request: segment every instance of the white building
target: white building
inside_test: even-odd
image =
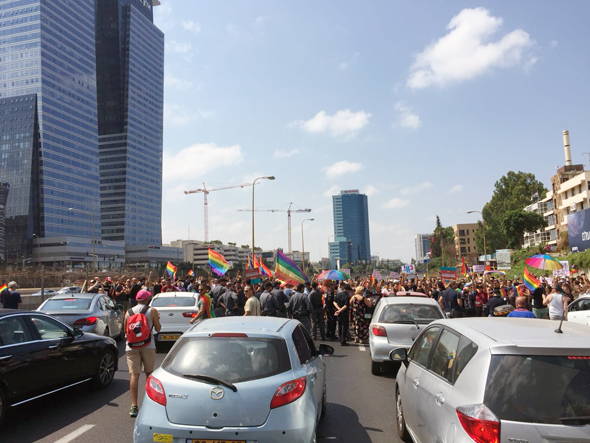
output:
[[[547,226],[533,233],[525,233],[523,246],[526,247],[536,246],[543,243],[551,245],[556,243],[557,238],[556,237],[555,215],[553,205],[553,195],[550,190],[545,198],[524,208],[524,211],[535,212],[543,216],[547,223]]]
[[[429,234],[415,234],[415,257],[417,262],[422,262],[427,253],[430,251],[430,243]]]
[[[208,253],[209,248],[216,252],[222,254],[226,261],[234,263],[246,263],[247,261],[250,250],[236,246],[213,243],[204,243],[203,241],[191,240],[177,240],[171,242],[171,245],[179,248],[182,252],[182,261],[191,263],[195,266],[201,266],[208,265],[209,262]]]

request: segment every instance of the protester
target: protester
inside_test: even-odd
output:
[[[281,307],[278,301],[272,292],[273,285],[270,281],[266,281],[264,285],[264,292],[261,294],[260,299],[261,311],[263,316],[276,316]]]
[[[296,292],[292,295],[287,307],[288,314],[294,319],[299,320],[309,333],[311,329],[310,318],[313,308],[308,296],[309,295],[304,294],[305,285],[301,283],[296,286]]]
[[[16,291],[17,287],[17,283],[14,281],[8,282],[8,290],[5,290],[0,293],[0,297],[2,305],[2,308],[7,309],[18,309],[22,302],[20,293]]]
[[[323,300],[322,292],[318,288],[318,283],[314,281],[311,284],[312,289],[309,295],[309,299],[311,303],[312,307],[311,321],[312,325],[311,335],[314,340],[317,340],[318,332],[318,328],[320,335],[322,341],[326,339],[325,327],[324,323]]]
[[[352,292],[352,287],[348,284],[344,284],[341,291],[335,295],[333,305],[335,309],[334,314],[338,321],[338,329],[340,342],[342,346],[349,346],[348,342],[349,320],[350,296]]]
[[[349,300],[355,331],[355,343],[368,344],[369,328],[369,321],[365,316],[366,310],[372,306],[371,299],[365,296],[365,288],[362,286],[357,286],[354,294]]]
[[[253,290],[251,286],[245,286],[243,291],[246,298],[246,302],[244,308],[244,316],[262,316],[261,311],[260,302],[254,295]]]
[[[543,304],[548,307],[549,312],[549,316],[551,320],[560,320],[568,315],[567,314],[568,298],[559,291],[559,287],[556,282],[552,287],[552,292],[546,296],[543,297]]]
[[[530,310],[526,309],[527,303],[527,299],[523,296],[517,297],[515,303],[516,305],[516,309],[509,313],[507,317],[530,318],[536,319],[536,317]]]

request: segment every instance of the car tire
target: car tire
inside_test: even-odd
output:
[[[396,426],[398,433],[400,439],[405,442],[411,442],[410,436],[406,426],[405,418],[403,412],[402,402],[401,399],[401,395],[399,391],[399,386],[396,386]]]
[[[2,388],[0,386],[0,428],[2,425],[2,423],[5,415],[8,408],[9,407],[7,398]]]
[[[371,373],[374,375],[380,375],[382,371],[382,363],[378,362],[372,361],[371,366]]]
[[[93,380],[93,384],[95,389],[103,389],[109,386],[112,382],[114,378],[116,365],[116,356],[114,352],[110,350],[105,350],[100,354],[96,371]]]

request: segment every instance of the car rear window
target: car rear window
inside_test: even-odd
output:
[[[46,302],[42,309],[43,310],[51,310],[49,311],[57,310],[61,310],[65,311],[72,310],[89,310],[91,305],[92,299],[86,298],[78,298],[70,297],[72,298],[58,299],[51,299]]]
[[[194,375],[203,375],[234,383],[247,381],[269,377],[291,370],[291,366],[287,347],[284,339],[264,338],[245,338],[229,337],[225,338],[217,337],[181,337],[164,361],[162,367],[169,372],[181,376],[189,374]]]
[[[158,297],[153,300],[151,304],[152,307],[186,307],[195,306],[196,302],[196,297]]]
[[[590,424],[590,357],[546,356],[492,355],[486,388],[484,403],[502,420],[533,423],[575,425]]]
[[[427,324],[435,320],[442,318],[442,315],[438,309],[434,306],[419,304],[393,304],[385,307],[379,321],[381,323],[412,323]]]

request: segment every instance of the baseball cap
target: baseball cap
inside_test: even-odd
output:
[[[139,301],[143,301],[148,299],[153,295],[148,291],[144,290],[140,290],[137,294],[136,296],[136,300]]]
[[[106,279],[104,280],[111,282],[112,281],[111,277],[106,277]]]

